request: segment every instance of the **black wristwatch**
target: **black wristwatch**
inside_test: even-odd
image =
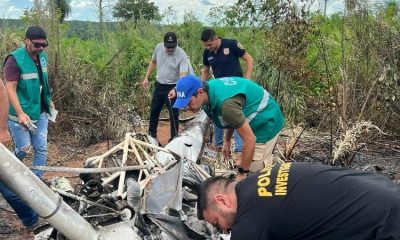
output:
[[[249,170],[246,170],[241,167],[238,168],[238,173],[242,174],[246,174],[250,172]]]

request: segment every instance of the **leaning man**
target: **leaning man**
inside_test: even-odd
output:
[[[283,163],[269,166],[239,182],[222,176],[209,178],[201,185],[198,197],[198,211],[199,219],[203,219],[226,233],[231,232],[231,240],[241,240],[246,239],[255,240],[400,240],[400,188],[391,181],[381,175],[319,164],[305,163]]]
[[[237,179],[245,178],[249,172],[254,172],[261,169],[266,165],[272,165],[272,153],[279,134],[284,125],[284,119],[280,107],[272,96],[264,89],[253,81],[238,77],[232,77],[218,78],[207,82],[203,82],[198,78],[192,75],[188,75],[180,79],[177,83],[176,90],[177,98],[174,107],[179,108],[185,108],[196,113],[201,107],[218,127],[226,129],[224,137],[223,154],[230,153],[231,139],[235,129],[243,140],[242,158],[238,167],[238,174]]]

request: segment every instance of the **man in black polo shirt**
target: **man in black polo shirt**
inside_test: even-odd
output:
[[[283,240],[391,240],[400,239],[400,188],[387,178],[376,174],[318,164],[304,163],[285,163],[269,166],[239,182],[223,177],[215,177],[206,180],[201,187],[198,199],[198,210],[199,218],[204,219],[224,232],[231,232],[231,240],[247,239],[256,240],[278,239]]]
[[[229,39],[219,38],[213,29],[204,29],[201,35],[201,39],[205,48],[203,55],[203,62],[204,66],[202,70],[201,80],[205,81],[209,79],[211,75],[210,69],[212,68],[212,72],[215,78],[230,77],[243,77],[247,79],[251,79],[253,60],[252,56],[247,52],[239,42],[233,39]],[[215,126],[214,129],[214,142],[217,148],[222,148],[223,156],[230,157],[230,143],[223,141],[223,130]],[[238,153],[242,153],[242,140],[235,130],[234,134],[235,146],[234,152]],[[244,75],[240,63],[240,58],[246,62],[246,67]],[[239,155],[236,159],[242,159]],[[236,165],[240,165],[240,163],[236,161]]]
[[[253,64],[253,59],[251,55],[247,52],[239,42],[234,39],[229,39],[219,38],[213,29],[204,29],[201,35],[201,39],[205,48],[203,55],[203,62],[204,66],[202,72],[202,80],[204,81],[210,79],[210,68],[212,68],[212,71],[215,78],[230,77],[243,77],[247,79],[251,79],[251,76]],[[246,63],[246,69],[244,75],[241,67],[239,58],[243,59]]]

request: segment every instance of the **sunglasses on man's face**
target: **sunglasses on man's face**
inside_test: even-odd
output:
[[[35,42],[31,40],[32,43],[35,48],[40,48],[41,47],[45,48],[49,45],[47,41],[43,43],[41,43]]]

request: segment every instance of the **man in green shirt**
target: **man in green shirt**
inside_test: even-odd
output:
[[[192,75],[188,75],[178,80],[176,88],[177,99],[174,105],[175,108],[185,108],[193,112],[196,112],[203,108],[207,114],[217,126],[226,129],[223,150],[224,155],[229,152],[232,135],[235,129],[243,140],[243,150],[241,159],[238,170],[238,179],[246,177],[248,172],[254,172],[260,170],[266,165],[272,164],[272,151],[277,139],[279,133],[284,125],[284,118],[279,106],[270,94],[260,86],[252,81],[239,77],[228,77],[211,80],[207,82],[203,82],[198,78]]]

